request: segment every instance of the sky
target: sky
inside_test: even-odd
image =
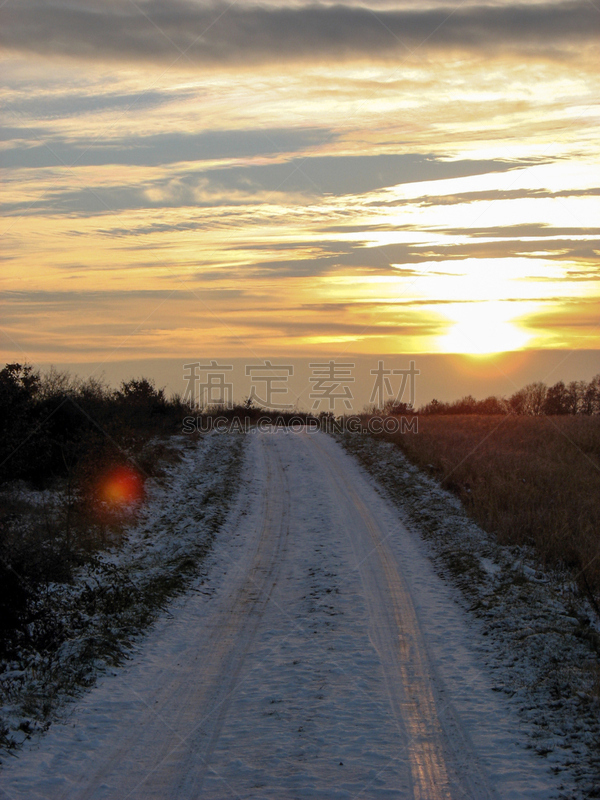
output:
[[[359,356],[460,353],[477,356],[506,351],[592,351],[597,348],[600,301],[600,160],[598,73],[600,5],[590,0],[508,2],[381,0],[377,2],[198,2],[183,0],[8,0],[0,7],[0,65],[2,72],[1,208],[2,356],[5,361],[106,365],[155,359]]]

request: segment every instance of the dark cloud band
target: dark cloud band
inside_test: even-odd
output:
[[[67,213],[85,216],[140,208],[211,206],[240,203],[258,203],[277,198],[317,198],[329,195],[342,196],[362,194],[397,185],[503,172],[532,165],[532,161],[484,160],[467,160],[447,161],[424,154],[393,154],[368,156],[313,156],[257,165],[188,170],[173,177],[154,181],[144,186],[125,184],[101,187],[95,189],[49,190],[39,201],[0,204],[0,211],[6,214],[25,214]],[[4,162],[7,167],[10,151],[4,151]],[[138,155],[130,163],[143,163]]]
[[[111,139],[107,141],[90,144],[86,141],[75,141],[51,136],[47,141],[25,148],[19,143],[12,147],[6,147],[0,151],[0,168],[34,168],[53,167],[61,165],[98,166],[111,164],[157,166],[175,163],[281,155],[304,150],[337,139],[337,134],[329,128],[267,128],[243,131],[227,130],[205,131],[198,133],[173,133]],[[31,133],[27,128],[10,128],[4,139],[41,139],[40,131]]]
[[[600,12],[586,0],[552,3],[487,5],[452,8],[376,10],[353,5],[259,6],[219,3],[203,4],[178,0],[143,0],[138,4],[123,2],[91,3],[84,0],[10,0],[1,11],[0,47],[70,57],[158,60],[188,59],[199,64],[237,64],[299,59],[358,58],[404,55],[425,44],[429,48],[450,48],[482,50],[489,54],[495,50],[528,49],[543,50],[549,55],[566,46],[597,41],[600,34]]]

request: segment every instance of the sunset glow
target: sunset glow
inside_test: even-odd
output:
[[[521,329],[513,318],[514,308],[509,304],[489,302],[491,303],[477,303],[455,308],[447,308],[446,313],[454,317],[455,323],[441,341],[441,352],[469,353],[479,355],[518,350],[526,346],[532,335]]]
[[[600,177],[597,76],[600,12],[587,2],[466,3],[360,2],[206,4],[193,1],[92,4],[10,0],[0,10],[5,134],[0,148],[2,224],[3,359],[37,362],[99,362],[193,355],[243,357],[329,353],[480,353],[533,348],[596,349],[600,301]]]

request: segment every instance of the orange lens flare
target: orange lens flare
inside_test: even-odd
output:
[[[133,469],[129,467],[119,467],[114,469],[107,475],[103,479],[100,486],[100,495],[101,499],[112,506],[118,507],[128,505],[141,499],[143,494],[143,482],[140,475]]]

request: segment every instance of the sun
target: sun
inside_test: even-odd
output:
[[[453,323],[448,331],[439,341],[439,351],[449,353],[460,353],[478,355],[486,355],[523,349],[531,339],[531,335],[516,323],[516,319],[523,315],[522,303],[516,311],[515,303],[498,301],[453,304],[444,310]]]

